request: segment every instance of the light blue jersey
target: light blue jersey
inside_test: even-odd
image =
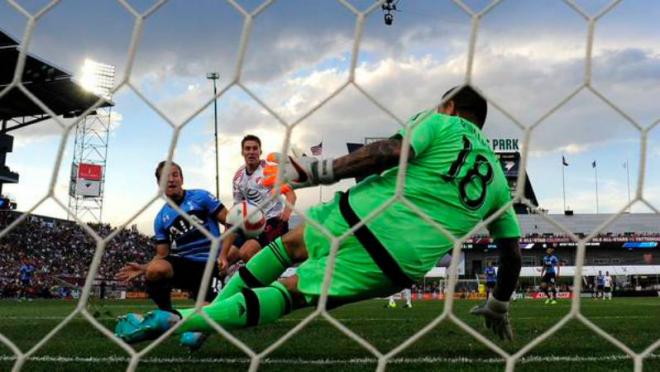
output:
[[[543,257],[543,264],[545,269],[545,273],[548,274],[556,274],[556,268],[559,262],[558,258],[554,255],[547,255]]]
[[[492,283],[496,282],[497,278],[497,273],[495,268],[491,266],[488,267],[487,266],[484,272],[486,276],[486,282],[488,283]]]
[[[29,264],[24,264],[20,267],[19,274],[19,279],[24,282],[28,282],[31,281],[33,273],[34,273],[35,269],[33,265]]]
[[[154,226],[156,243],[170,243],[170,255],[178,256],[195,261],[207,261],[211,243],[208,238],[168,204],[165,204],[155,219]],[[184,190],[184,196],[179,207],[214,236],[221,236],[216,216],[225,206],[206,190]]]

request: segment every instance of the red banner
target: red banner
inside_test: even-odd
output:
[[[130,291],[126,293],[126,298],[129,299],[144,299],[149,298],[148,294],[146,292],[138,291]]]
[[[568,299],[572,298],[572,292],[557,292],[557,298],[564,299]],[[531,298],[536,299],[543,299],[547,298],[545,294],[542,292],[535,292],[531,294]]]
[[[80,163],[78,169],[78,178],[94,181],[100,181],[102,178],[102,166],[94,164]]]
[[[421,296],[419,293],[413,292],[412,295],[412,300],[418,301],[419,300],[445,300],[445,293],[438,293],[434,294],[430,293],[423,293]],[[484,293],[471,292],[467,293],[461,292],[457,292],[453,294],[455,299],[462,299],[479,300],[486,299],[486,294]]]
[[[126,299],[148,299],[149,297],[147,293],[142,291],[130,291],[126,293]],[[189,299],[189,296],[187,292],[181,292],[175,291],[170,294],[172,299],[177,300],[182,300]]]

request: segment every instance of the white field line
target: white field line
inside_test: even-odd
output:
[[[411,316],[410,318],[336,318],[337,320],[342,321],[387,322],[409,321],[414,320]],[[65,316],[0,316],[0,321],[5,320],[54,320],[61,320],[65,318]],[[638,315],[636,316],[586,316],[590,319],[643,319],[656,318],[655,316],[647,315]],[[512,317],[512,321],[521,320],[542,320],[540,317]],[[294,318],[285,318],[277,321],[280,322],[298,322],[302,319]],[[105,317],[97,317],[98,320],[112,320],[117,319],[117,316],[111,317],[103,316]],[[72,320],[82,320],[87,321],[83,318],[79,317]]]
[[[354,364],[369,364],[378,363],[375,358],[326,359],[280,358],[268,358],[261,362],[267,364],[306,365],[331,365]],[[529,363],[568,362],[590,362],[623,361],[632,360],[628,355],[610,355],[586,357],[578,356],[533,356],[521,358],[518,363],[522,364]],[[421,357],[419,358],[393,358],[387,363],[396,364],[434,364],[438,363],[453,364],[464,364],[471,363],[494,364],[505,363],[502,358],[461,358]],[[168,364],[172,363],[191,364],[250,364],[250,358],[151,358],[144,358],[140,360],[140,364]],[[97,357],[38,356],[27,359],[32,362],[59,363],[128,363],[130,359],[123,356]],[[14,361],[17,357],[13,356],[1,355],[0,362]],[[660,359],[660,354],[651,354],[645,359]]]

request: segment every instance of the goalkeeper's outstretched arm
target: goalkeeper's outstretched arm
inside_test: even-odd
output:
[[[497,282],[492,295],[485,304],[476,306],[471,311],[472,314],[484,317],[486,327],[490,329],[502,339],[513,339],[513,334],[508,315],[509,305],[509,300],[514,290],[517,283],[521,267],[521,256],[517,238],[503,238],[494,240],[500,252],[500,265],[498,271]]]
[[[305,156],[299,157],[285,157],[280,154],[269,154],[267,158],[271,165],[265,166],[263,185],[268,186],[275,185],[278,172],[278,167],[283,166],[283,182],[288,184],[294,189],[313,186],[321,184],[331,184],[343,179],[357,177],[363,177],[378,173],[398,165],[402,147],[402,140],[400,136],[396,136],[390,139],[375,142],[365,146],[354,152],[336,159],[330,158],[320,159]],[[414,152],[411,147],[408,161],[414,157]]]
[[[379,173],[383,171],[398,165],[402,147],[402,141],[399,135],[393,138],[376,142],[366,145],[350,154],[334,159],[333,163],[333,167],[336,180],[370,175]],[[411,147],[408,159],[414,158],[414,152]]]
[[[521,269],[521,255],[518,242],[518,238],[503,238],[501,239],[496,239],[495,243],[499,251],[499,257],[500,265],[498,270],[497,281],[493,294],[496,299],[502,301],[508,301],[516,287]]]

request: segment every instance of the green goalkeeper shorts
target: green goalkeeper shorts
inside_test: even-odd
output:
[[[329,298],[328,306],[333,306],[375,297],[387,296],[401,289],[401,285],[396,285],[386,276],[354,235],[350,235],[339,243],[335,264],[328,292]],[[298,288],[310,303],[315,303],[322,291],[326,270],[330,261],[331,239],[310,223],[307,223],[304,229],[304,240],[309,255],[308,259],[297,268]],[[349,225],[341,213],[339,205],[341,193],[337,193],[333,201],[311,208],[308,212],[307,217],[321,225],[335,237],[339,237],[349,230]]]

